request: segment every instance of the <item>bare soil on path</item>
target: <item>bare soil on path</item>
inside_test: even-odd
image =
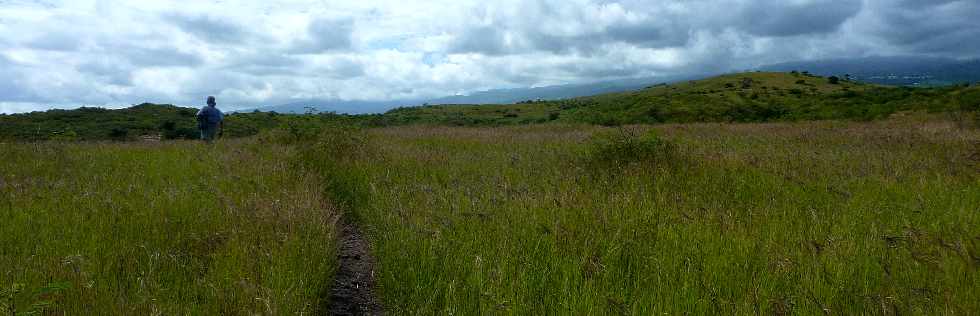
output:
[[[330,292],[327,310],[327,315],[383,315],[383,309],[374,292],[375,280],[374,259],[371,255],[369,244],[365,239],[357,224],[345,218],[340,221],[341,235],[339,241],[339,267],[336,273],[333,285]]]

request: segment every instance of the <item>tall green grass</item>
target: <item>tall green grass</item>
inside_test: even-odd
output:
[[[967,314],[980,310],[980,152],[980,133],[933,121],[891,121],[874,123],[724,124],[665,125],[653,128],[675,151],[669,163],[630,162],[608,170],[590,167],[590,153],[618,154],[616,150],[604,151],[591,135],[611,131],[589,127],[552,125],[504,128],[401,127],[367,131],[379,154],[343,164],[345,169],[364,174],[371,201],[354,209],[374,243],[382,299],[392,314],[697,314]],[[651,127],[633,127],[640,136]],[[651,142],[635,138],[642,149]],[[649,153],[630,149],[619,154]]]
[[[291,166],[296,148],[251,140],[237,140],[208,146],[193,142],[144,143],[0,144],[0,314],[40,312],[58,314],[182,315],[187,314],[310,314],[319,309],[335,266],[335,210],[322,195],[321,180]]]
[[[618,129],[557,125],[492,128],[405,127],[363,130],[300,124],[258,138],[205,145],[187,142],[154,143],[0,144],[0,313],[113,314],[306,314],[319,312],[335,266],[335,223],[339,208],[349,212],[371,238],[378,263],[379,292],[389,314],[951,314],[969,314],[980,307],[980,131],[957,128],[948,122],[910,117],[876,123],[710,124],[639,126]]]

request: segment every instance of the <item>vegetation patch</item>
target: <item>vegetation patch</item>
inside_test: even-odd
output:
[[[317,174],[324,183],[326,192],[333,202],[344,210],[350,211],[366,203],[370,198],[366,180],[361,165],[375,153],[368,135],[358,128],[354,127],[330,124],[321,127],[314,138],[310,138],[304,145],[296,161],[306,169]]]
[[[886,314],[968,313],[979,308],[977,256],[980,234],[980,183],[970,158],[980,137],[975,130],[958,129],[948,121],[914,117],[878,122],[830,122],[779,124],[701,124],[667,125],[652,128],[686,157],[684,168],[640,168],[661,158],[660,142],[645,140],[643,132],[594,144],[592,135],[619,132],[595,127],[547,125],[488,128],[413,126],[366,130],[377,153],[350,167],[360,170],[371,198],[355,209],[379,260],[378,289],[389,314],[825,314],[858,314],[870,311]],[[589,152],[637,166],[598,181],[588,172],[580,172]]]
[[[590,165],[595,167],[620,169],[639,164],[645,167],[662,167],[675,162],[676,152],[676,146],[660,137],[654,129],[642,132],[634,128],[624,128],[626,127],[597,133],[591,138],[586,156]]]
[[[317,312],[322,297],[327,292],[335,266],[335,208],[322,193],[322,183],[288,163],[297,153],[295,147],[272,143],[258,144],[250,138],[207,145],[195,142],[141,143],[72,143],[0,144],[0,236],[0,314],[114,314],[118,315],[191,314],[308,314]]]

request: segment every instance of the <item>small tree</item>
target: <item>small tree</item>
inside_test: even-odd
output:
[[[161,124],[161,129],[165,131],[172,131],[176,129],[176,122],[172,121],[166,121]]]
[[[836,85],[837,84],[839,84],[840,80],[838,77],[834,76],[830,76],[829,78],[828,76],[828,83]]]
[[[124,140],[127,138],[128,134],[128,129],[120,127],[115,127],[110,130],[108,135],[110,139],[117,140]]]

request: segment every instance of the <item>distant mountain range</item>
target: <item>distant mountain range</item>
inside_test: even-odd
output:
[[[661,83],[670,83],[679,81],[701,79],[711,75],[688,75],[690,76],[651,77],[624,79],[583,84],[575,84],[528,88],[502,89],[477,92],[469,95],[444,97],[424,102],[432,105],[455,104],[508,104],[531,100],[554,100],[597,95],[602,94],[638,90]]]
[[[459,95],[430,99],[378,101],[358,101],[326,100],[314,99],[297,101],[279,105],[239,111],[237,112],[248,112],[256,110],[266,112],[290,113],[323,112],[333,112],[353,114],[381,113],[394,108],[424,105],[471,104],[508,104],[531,100],[555,100],[596,95],[601,94],[637,90],[657,84],[705,78],[711,75],[691,75],[687,76],[678,76],[650,77],[614,80],[583,84],[574,84],[527,88],[499,89],[475,92],[468,95]]]
[[[316,112],[333,112],[353,114],[381,113],[398,107],[451,104],[509,104],[530,100],[555,100],[637,90],[653,85],[706,78],[716,74],[635,78],[580,84],[574,84],[529,88],[500,89],[475,92],[471,94],[428,99],[376,101],[353,101],[310,99],[297,101],[279,105],[257,108],[264,112],[295,113],[304,113],[312,110]],[[848,74],[852,80],[886,85],[933,86],[980,81],[980,60],[961,60],[945,58],[897,56],[898,57],[871,57],[790,62],[763,66],[754,70],[787,72],[792,71],[808,72],[814,75],[843,77]]]
[[[963,83],[971,83],[980,81],[980,60],[962,60],[932,57],[917,57],[899,56],[897,57],[873,57],[792,62],[763,66],[758,70],[769,71],[807,71],[813,74],[824,76],[837,76],[842,78],[846,75],[850,75],[853,80],[872,83],[890,85],[903,85],[914,86],[918,85],[935,86]]]
[[[310,99],[306,100],[298,100],[293,102],[272,106],[261,107],[256,109],[240,110],[235,112],[250,112],[254,111],[296,114],[301,114],[311,112],[317,113],[322,112],[333,112],[349,114],[360,114],[381,113],[393,108],[404,106],[409,106],[422,104],[418,101],[410,100],[399,100],[381,101],[335,100]]]

